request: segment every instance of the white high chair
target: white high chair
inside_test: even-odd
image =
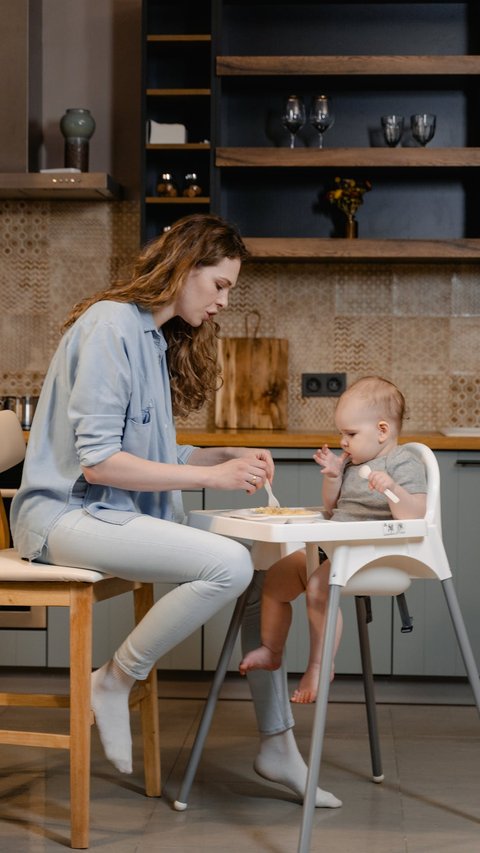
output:
[[[336,625],[341,593],[354,595],[356,599],[374,782],[382,781],[382,774],[366,616],[366,600],[373,595],[402,596],[414,578],[440,580],[477,707],[480,713],[480,680],[453,584],[451,572],[442,539],[440,501],[440,479],[437,461],[432,451],[423,444],[411,443],[404,446],[425,463],[427,478],[427,511],[424,519],[346,522],[322,521],[309,524],[279,524],[228,517],[228,512],[196,511],[190,514],[190,524],[218,533],[262,543],[262,564],[256,568],[265,568],[266,554],[271,553],[271,563],[280,556],[279,549],[305,543],[307,555],[307,573],[311,573],[318,564],[317,546],[321,545],[331,560],[330,588],[321,671],[310,749],[309,768],[298,853],[309,853],[316,793],[322,753]],[[186,808],[188,795],[208,731],[216,702],[241,621],[248,593],[244,593],[237,603],[208,699],[175,806],[179,809]]]
[[[91,743],[90,729],[93,718],[90,699],[90,680],[92,668],[92,654],[93,604],[130,591],[134,594],[135,623],[139,622],[153,605],[153,584],[127,581],[92,570],[33,563],[23,560],[15,549],[8,547],[10,535],[3,500],[0,496],[0,605],[69,607],[70,673],[69,695],[1,692],[0,706],[38,707],[43,715],[46,708],[69,708],[69,734],[52,731],[25,731],[0,727],[0,743],[21,746],[63,749],[69,752],[70,778],[70,843],[72,848],[89,848],[90,767]],[[160,797],[161,789],[157,673],[154,667],[148,677],[134,688],[131,704],[140,707],[146,796]],[[18,418],[12,410],[0,411],[0,473],[22,461],[25,454],[25,442]],[[2,489],[2,496],[11,497],[15,490]]]
[[[441,582],[459,646],[478,710],[480,714],[480,683],[478,671],[462,617],[452,579],[452,575],[443,543],[441,525],[440,478],[437,460],[429,448],[419,443],[410,443],[404,446],[424,462],[427,476],[427,508],[425,518],[427,529],[426,536],[408,536],[409,521],[391,521],[391,540],[380,529],[385,522],[378,522],[378,536],[372,536],[370,541],[355,540],[355,526],[363,522],[345,523],[345,539],[334,542],[325,542],[322,546],[331,560],[330,587],[321,671],[310,750],[309,770],[304,801],[302,825],[298,853],[309,853],[315,802],[315,791],[317,786],[322,754],[330,681],[330,671],[333,660],[335,629],[341,593],[357,596],[357,609],[360,596],[401,595],[409,587],[412,579],[437,579]],[[373,688],[373,680],[371,674],[366,682],[366,701],[369,712],[369,726],[374,782],[382,780]],[[403,526],[406,536],[402,539],[396,535]],[[371,696],[367,695],[367,686],[370,681]],[[365,652],[369,655],[367,635]]]

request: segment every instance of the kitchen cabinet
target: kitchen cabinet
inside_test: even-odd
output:
[[[148,122],[185,125],[188,139],[185,143],[154,143],[145,138],[143,170],[142,240],[148,240],[160,233],[177,219],[185,215],[197,212],[208,212],[210,204],[209,192],[211,164],[211,123],[211,3],[207,0],[179,0],[173,3],[150,0],[144,3],[143,33],[144,45],[143,94],[142,128],[146,134]],[[160,197],[155,189],[163,173],[170,173],[178,189],[177,197]],[[202,191],[200,196],[184,197],[185,175],[195,173]]]
[[[359,2],[242,2],[235,0],[178,4],[177,16],[190,9],[181,31],[211,33],[209,208],[237,223],[254,258],[308,260],[479,260],[480,252],[478,229],[479,167],[478,78],[480,71],[478,48],[480,13],[476,2]],[[316,131],[307,124],[297,135],[296,149],[288,149],[288,135],[280,123],[283,100],[293,91],[304,96],[308,107],[313,94],[324,93],[332,98],[336,122],[325,136],[325,149],[318,149]],[[325,198],[336,176],[372,180],[373,188],[359,214],[360,240],[342,239],[344,218]],[[391,113],[404,114],[407,127],[411,113],[430,112],[437,114],[437,134],[425,149],[418,147],[406,129],[399,148],[386,148],[380,126],[380,115]],[[163,87],[152,58],[151,43],[146,46],[148,80],[146,102],[148,114],[167,114],[164,102],[181,97]],[[150,17],[149,29],[171,39],[170,4],[151,1],[146,4]],[[187,211],[174,202],[143,207],[161,207],[161,216],[147,211],[145,233],[153,237],[173,214],[175,218]],[[146,186],[147,199],[153,183],[159,152],[147,151]],[[174,56],[186,57],[179,41]],[[195,94],[192,116],[201,97]],[[183,115],[188,115],[185,97]]]
[[[480,491],[480,452],[444,452],[440,451],[436,453],[440,468],[441,482],[443,539],[449,560],[455,586],[476,661],[480,666],[480,627],[478,616],[480,601],[480,585],[478,577],[478,555],[480,548],[480,532],[478,514],[478,502]],[[411,634],[401,635],[396,629],[393,634],[392,663],[392,675],[448,676],[464,676],[465,672],[454,636],[453,630],[440,584],[428,581],[415,581],[407,593],[409,608],[414,620],[414,629]]]
[[[217,69],[222,84],[216,154],[222,214],[237,221],[255,257],[288,257],[290,244],[296,258],[377,259],[404,257],[404,250],[409,259],[458,257],[479,258],[476,206],[479,156],[478,126],[471,110],[477,98],[480,57],[474,55],[478,21],[475,3],[353,3],[255,4],[255,32],[251,26],[253,4],[223,3],[222,31]],[[289,151],[280,118],[283,99],[292,91],[306,96],[307,110],[312,94],[326,93],[332,100],[336,122],[325,136],[325,149],[316,149],[315,130],[305,127],[297,136],[297,148]],[[330,240],[333,219],[337,221],[336,237],[342,233],[343,218],[337,219],[325,195],[337,175],[374,183],[358,216],[361,240]],[[380,129],[380,116],[389,112],[409,116],[419,111],[437,114],[437,134],[427,148],[418,148],[406,132],[398,149],[386,149]],[[445,216],[444,203],[451,212]]]

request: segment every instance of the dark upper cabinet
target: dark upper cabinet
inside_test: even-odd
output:
[[[188,128],[188,144],[174,148],[145,146],[144,238],[151,237],[176,218],[195,209],[210,209],[237,223],[256,257],[351,259],[479,259],[479,132],[480,16],[477,2],[282,2],[238,2],[234,0],[167,3],[148,0],[145,17],[145,120],[185,123]],[[326,198],[337,176],[371,181],[372,187],[357,215],[360,240],[343,240],[344,216]],[[159,173],[176,173],[180,184],[186,171],[196,171],[204,196],[194,200],[160,200],[155,193]],[[297,135],[294,149],[289,149],[289,135],[280,122],[284,100],[291,92],[303,96],[307,110],[307,122]],[[308,120],[310,101],[316,93],[330,97],[336,121],[325,135],[323,150],[318,149],[318,135]],[[410,135],[410,115],[427,112],[437,116],[435,137],[422,149]],[[381,128],[381,116],[392,113],[405,116],[404,134],[397,148],[386,147]]]

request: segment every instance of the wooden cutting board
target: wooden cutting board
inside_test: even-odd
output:
[[[215,427],[220,428],[259,429],[287,429],[288,377],[288,340],[256,337],[244,337],[242,338],[220,338],[219,343],[218,357],[222,372],[223,384],[216,395],[215,414]]]

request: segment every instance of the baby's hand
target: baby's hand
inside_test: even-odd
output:
[[[383,494],[388,490],[392,492],[395,488],[395,482],[385,471],[372,471],[368,478],[369,487],[371,490],[375,490]]]
[[[348,454],[343,452],[339,455],[332,452],[326,443],[322,448],[317,450],[313,457],[315,461],[321,468],[324,475],[330,478],[336,478],[342,475],[346,460],[348,458]]]

